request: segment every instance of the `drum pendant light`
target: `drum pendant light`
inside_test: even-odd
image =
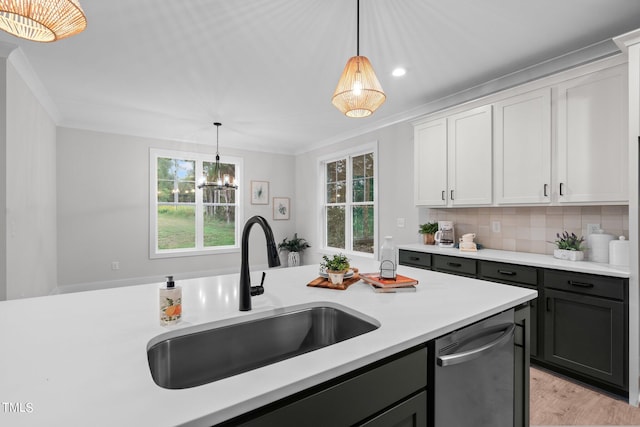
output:
[[[18,37],[33,41],[44,42],[53,42],[82,32],[86,27],[87,23],[86,18],[78,0],[0,0],[0,29]]]
[[[357,55],[349,59],[344,69],[332,98],[333,105],[346,115],[354,118],[371,116],[370,115],[385,102],[386,97],[368,58],[359,54],[359,0],[357,0]]]

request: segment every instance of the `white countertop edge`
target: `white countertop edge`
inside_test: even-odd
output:
[[[402,249],[434,254],[438,254],[473,259],[507,263],[584,273],[623,278],[630,278],[630,272],[629,267],[612,265],[603,263],[598,263],[587,261],[570,261],[557,259],[550,255],[508,251],[492,249],[481,249],[476,252],[461,251],[456,248],[442,248],[435,245],[413,244],[400,244],[395,247]]]

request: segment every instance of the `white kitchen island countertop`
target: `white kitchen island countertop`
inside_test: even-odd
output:
[[[399,272],[419,280],[417,293],[376,294],[360,281],[344,291],[307,287],[306,283],[317,277],[317,266],[267,270],[265,294],[252,298],[253,310],[245,313],[238,310],[238,274],[183,280],[176,274],[176,283],[183,287],[183,321],[176,326],[161,327],[158,318],[158,289],[161,283],[0,302],[0,426],[68,426],[138,426],[213,425],[419,344],[532,299],[537,295],[533,290],[401,266]],[[189,326],[211,323],[228,323],[279,312],[285,307],[316,302],[341,305],[377,320],[381,325],[377,330],[337,344],[242,374],[190,389],[176,390],[163,389],[154,383],[149,371],[146,352],[149,341],[161,334],[172,333]],[[354,263],[363,272],[376,270],[377,262]],[[252,273],[253,283],[259,282],[261,270]]]
[[[456,248],[445,248],[435,245],[413,244],[396,245],[400,249],[410,250],[420,252],[454,256],[490,261],[500,262],[538,267],[561,270],[585,273],[615,277],[626,278],[630,278],[630,270],[628,266],[618,266],[605,263],[599,263],[587,261],[571,261],[558,259],[550,255],[520,252],[490,249],[481,249],[476,252],[461,251]]]

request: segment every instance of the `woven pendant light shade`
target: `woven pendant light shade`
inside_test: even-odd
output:
[[[354,56],[349,59],[340,78],[332,99],[333,105],[349,117],[357,118],[362,117],[366,117],[370,115],[385,102],[386,97],[370,62],[367,57],[361,56]]]
[[[82,8],[77,0],[0,0],[0,29],[21,38],[41,42],[50,42],[62,39],[77,34],[86,28],[87,22]]]

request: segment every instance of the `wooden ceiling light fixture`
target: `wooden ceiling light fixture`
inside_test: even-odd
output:
[[[33,41],[44,42],[53,42],[82,32],[87,27],[87,20],[78,0],[0,0],[0,29],[18,37]]]
[[[359,54],[359,0],[357,0],[357,55],[349,59],[344,69],[332,98],[332,104],[347,116],[356,118],[369,116],[386,101],[386,97],[368,58]]]

